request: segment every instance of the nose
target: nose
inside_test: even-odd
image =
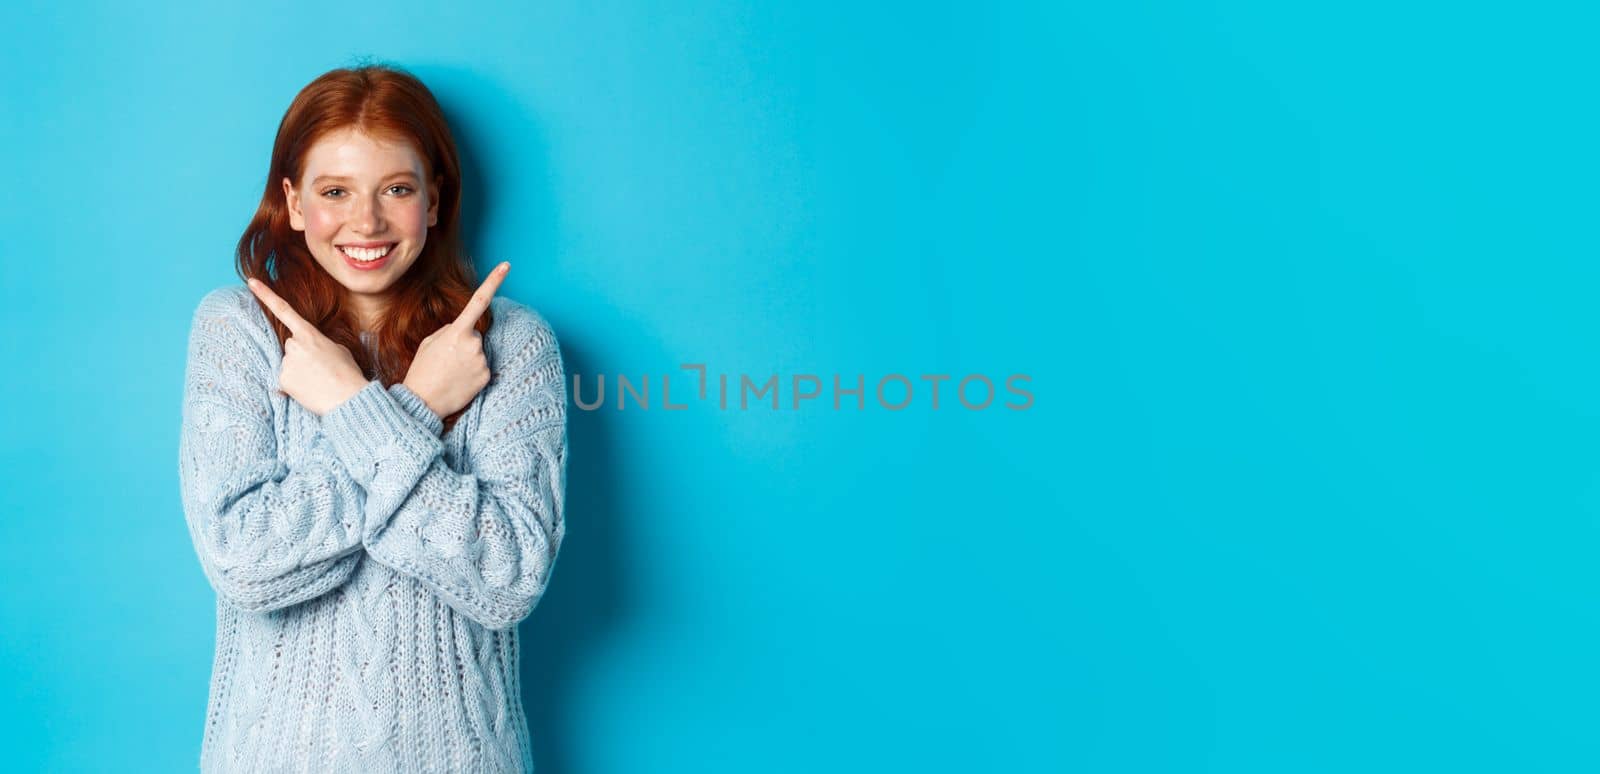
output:
[[[374,197],[361,199],[357,206],[351,225],[363,234],[370,235],[381,232],[385,225],[383,216],[382,207],[375,195]]]

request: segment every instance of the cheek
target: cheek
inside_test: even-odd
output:
[[[412,204],[398,208],[391,214],[395,225],[408,234],[419,235],[426,230],[426,205]]]
[[[340,226],[340,221],[336,213],[326,209],[315,207],[306,207],[304,213],[308,234],[320,238],[330,238],[336,234]]]

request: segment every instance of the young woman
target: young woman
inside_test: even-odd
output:
[[[530,739],[520,697],[518,625],[546,590],[562,538],[567,443],[564,374],[555,336],[541,315],[496,293],[510,266],[501,262],[474,292],[470,264],[458,244],[460,173],[456,148],[436,100],[419,80],[396,68],[369,66],[327,72],[299,92],[280,124],[260,208],[239,242],[236,266],[248,285],[216,288],[203,297],[192,319],[182,411],[180,481],[186,520],[205,575],[217,594],[217,641],[200,761],[202,771],[504,772],[531,770]]]

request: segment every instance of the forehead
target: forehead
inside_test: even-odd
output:
[[[321,175],[361,178],[376,178],[399,172],[411,172],[421,177],[424,172],[422,161],[410,142],[379,139],[351,128],[329,133],[318,139],[307,152],[305,177],[310,178]]]

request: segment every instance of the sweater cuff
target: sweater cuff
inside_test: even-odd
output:
[[[357,483],[368,489],[379,475],[394,467],[394,475],[415,477],[421,473],[410,468],[425,468],[443,448],[442,442],[403,408],[379,380],[373,379],[359,392],[321,417],[323,432],[335,452]]]
[[[429,408],[425,402],[413,391],[403,383],[396,383],[387,388],[398,404],[420,423],[429,429],[434,436],[438,436],[443,430],[443,420]]]

